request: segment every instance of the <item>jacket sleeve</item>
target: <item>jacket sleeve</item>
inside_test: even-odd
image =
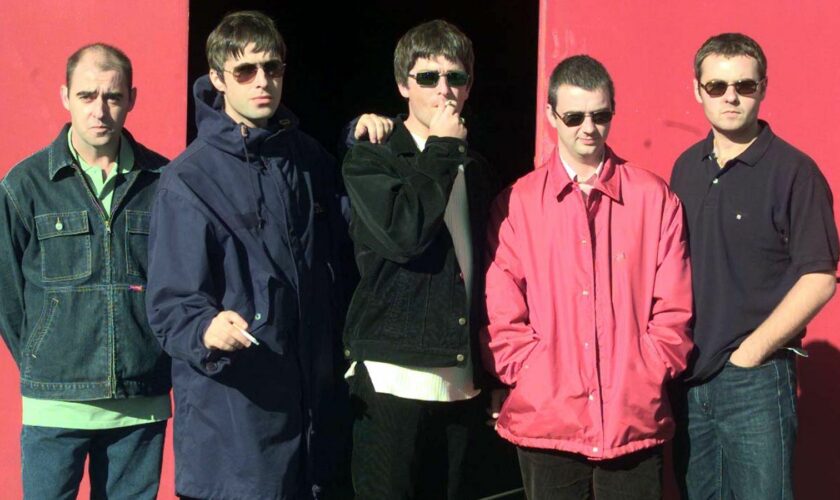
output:
[[[664,202],[662,224],[657,255],[657,269],[654,281],[651,313],[647,332],[660,358],[666,366],[668,377],[673,378],[685,370],[693,345],[690,335],[690,323],[692,316],[692,301],[691,274],[687,240],[682,205],[674,194],[669,191]]]
[[[509,217],[510,188],[497,198],[491,210],[490,222],[488,228],[488,266],[486,276],[486,302],[488,325],[480,331],[482,336],[480,344],[485,368],[502,382],[509,385],[515,384],[519,371],[538,342],[537,334],[530,325],[526,293],[527,285],[520,259],[516,230]]]
[[[20,344],[25,313],[24,304],[24,280],[22,270],[22,262],[24,250],[31,236],[29,228],[26,224],[16,200],[5,181],[0,184],[0,230],[0,298],[0,332],[16,363],[20,368],[21,352],[22,348]]]
[[[400,160],[386,146],[360,143],[347,154],[343,166],[343,175],[354,213],[350,230],[354,243],[366,246],[385,258],[402,264],[423,253],[434,240],[443,224],[444,213],[458,168],[466,159],[466,144],[458,139],[430,137],[423,152],[419,155],[416,163]]]
[[[163,187],[158,192],[153,206],[149,240],[148,281],[146,303],[148,319],[151,327],[165,352],[173,358],[184,361],[212,376],[230,362],[230,357],[222,352],[208,350],[203,343],[203,335],[209,324],[221,309],[216,297],[217,285],[214,280],[214,273],[210,266],[210,254],[214,251],[215,237],[206,216],[185,197]]]

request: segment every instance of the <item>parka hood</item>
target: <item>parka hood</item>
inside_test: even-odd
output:
[[[228,115],[224,111],[224,96],[213,87],[208,75],[204,75],[196,80],[193,89],[193,94],[195,102],[195,115],[198,132],[198,137],[206,141],[219,149],[246,160],[251,155],[258,155],[268,141],[298,127],[298,119],[290,110],[281,104],[269,122],[267,128],[247,128],[243,124],[237,123]]]

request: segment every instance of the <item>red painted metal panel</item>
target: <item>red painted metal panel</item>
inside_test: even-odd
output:
[[[119,46],[133,60],[134,84],[138,91],[137,104],[129,116],[127,126],[140,141],[167,156],[173,156],[183,149],[186,129],[188,0],[126,3],[114,1],[78,0],[69,3],[52,0],[29,0],[24,2],[6,2],[0,16],[0,59],[4,62],[0,75],[0,108],[3,114],[0,120],[0,176],[18,161],[48,144],[68,119],[68,113],[61,105],[59,89],[64,82],[66,58],[77,48],[85,44],[100,41]],[[20,399],[17,369],[4,346],[0,352],[0,424],[0,482],[3,498],[21,498],[19,441],[20,419]],[[173,498],[171,445],[167,444],[161,498]],[[85,499],[88,495],[86,485],[80,496]]]
[[[617,108],[609,142],[620,155],[652,170],[667,179],[677,156],[693,143],[703,138],[709,129],[700,106],[694,101],[692,86],[694,53],[708,37],[721,32],[740,31],[758,40],[768,57],[768,94],[762,106],[761,117],[769,121],[776,133],[817,160],[837,196],[840,192],[840,169],[834,164],[832,151],[836,146],[840,105],[836,90],[840,75],[837,53],[840,48],[840,33],[835,28],[840,17],[840,10],[826,2],[771,0],[664,2],[654,0],[585,2],[562,0],[541,0],[538,80],[536,162],[550,152],[555,140],[544,114],[549,74],[560,59],[585,52],[603,62],[615,80]],[[840,386],[836,382],[840,368],[840,332],[835,326],[840,316],[840,306],[836,297],[812,323],[805,342],[812,356],[800,364],[800,431],[796,464],[797,498],[825,498],[840,489],[840,447],[836,427],[840,417]]]

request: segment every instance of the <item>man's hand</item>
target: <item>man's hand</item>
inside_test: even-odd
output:
[[[467,135],[467,130],[464,124],[464,121],[456,110],[457,106],[457,102],[453,100],[447,100],[441,95],[441,103],[436,112],[432,117],[429,124],[429,135],[433,135],[439,137],[450,137],[465,140]]]
[[[796,336],[833,296],[836,286],[836,278],[833,271],[809,273],[802,275],[772,312],[741,344],[732,354],[729,361],[736,366],[747,368],[759,366],[766,359]]]
[[[730,356],[729,361],[734,365],[741,368],[751,368],[759,366],[763,361],[763,357],[750,352],[745,347],[743,342]]]
[[[390,136],[394,126],[394,122],[389,118],[370,113],[361,115],[355,127],[354,134],[355,139],[358,140],[366,136],[371,143],[376,144],[381,143]]]
[[[495,428],[502,406],[509,393],[509,388],[500,388],[491,390],[490,395],[489,407],[487,408],[487,412],[491,419],[487,421],[487,425]]]
[[[225,310],[216,315],[204,333],[203,342],[206,348],[213,350],[232,351],[250,347],[252,343],[240,330],[246,330],[249,324],[235,311]]]

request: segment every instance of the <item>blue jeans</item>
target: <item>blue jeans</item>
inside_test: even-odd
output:
[[[156,499],[160,477],[166,421],[114,429],[90,430],[67,429],[24,425],[21,434],[22,470],[24,499],[76,499],[84,470],[85,458],[89,457],[89,475],[92,499]]]
[[[674,401],[679,430],[674,442],[674,453],[677,477],[684,499],[793,500],[793,453],[797,431],[795,362],[792,355],[780,354],[756,368],[741,368],[729,363],[713,378],[702,384],[683,390]]]

